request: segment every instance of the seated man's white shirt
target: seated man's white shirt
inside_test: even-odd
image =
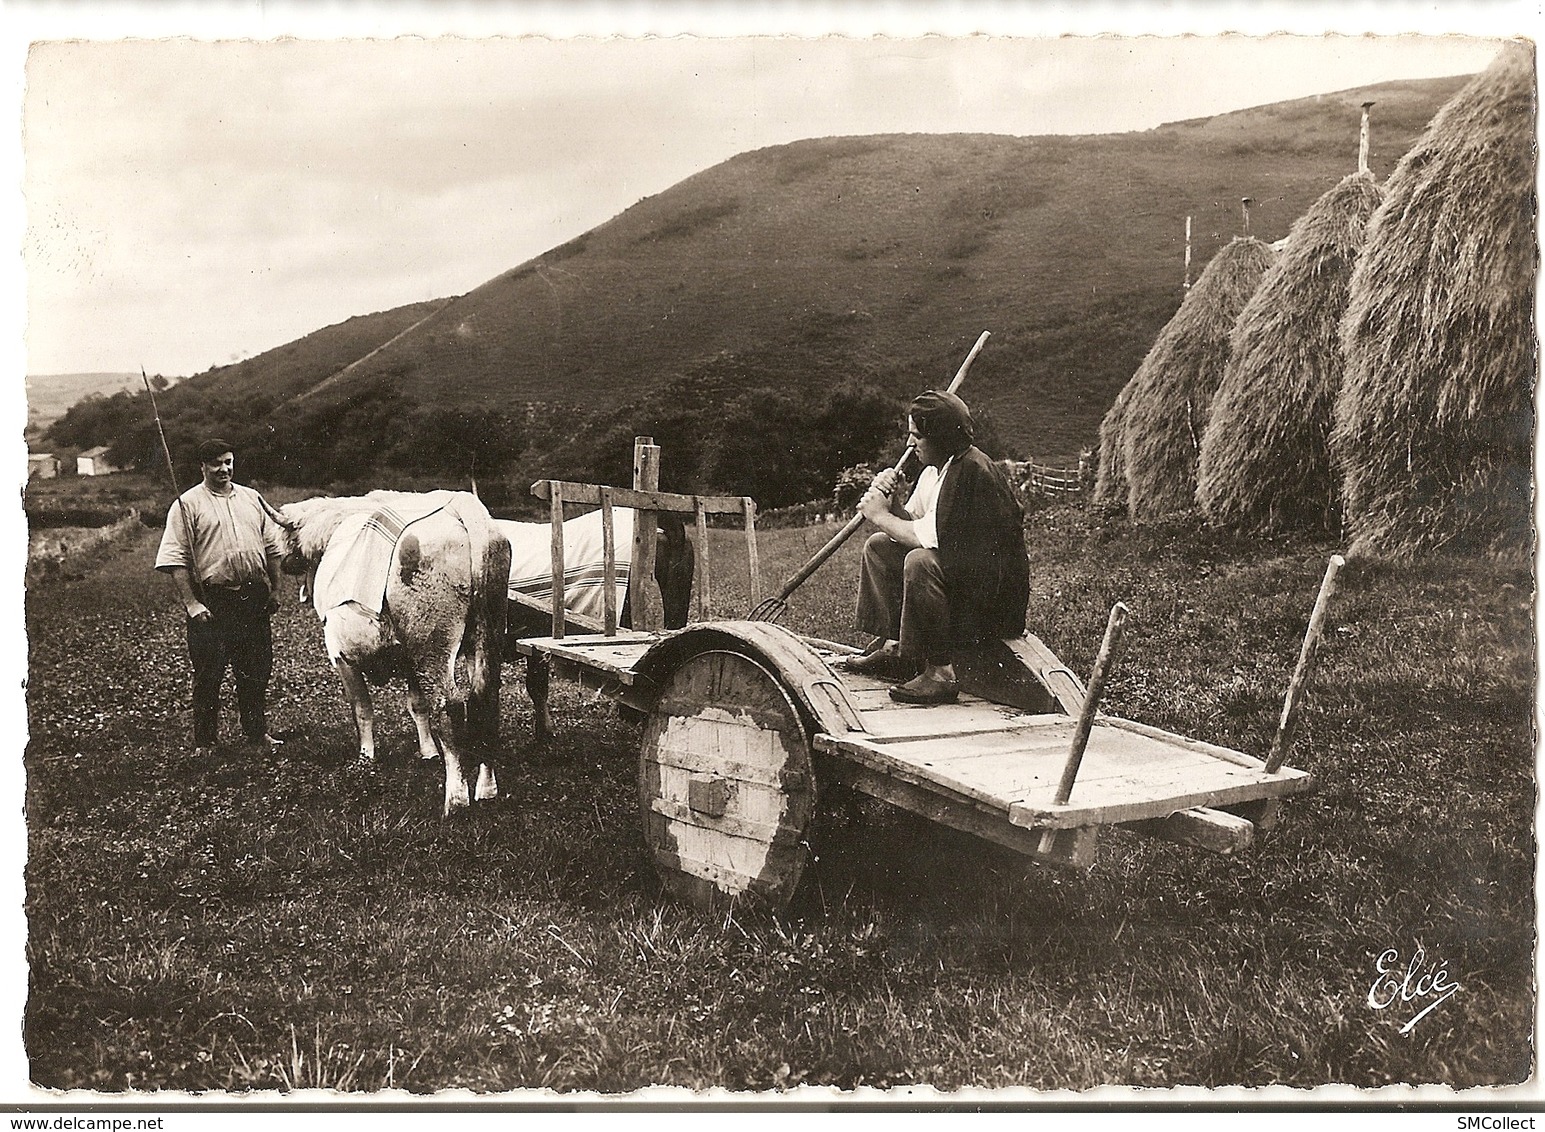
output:
[[[941,467],[930,465],[924,468],[920,474],[913,492],[904,508],[912,518],[914,533],[921,547],[929,549],[938,549],[936,507],[939,491],[943,476],[952,461],[953,457]]]

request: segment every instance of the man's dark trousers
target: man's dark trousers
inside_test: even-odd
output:
[[[901,655],[913,661],[947,665],[952,657],[949,643],[950,605],[937,550],[906,547],[879,531],[866,540],[861,565],[856,628],[877,637],[898,641]]]
[[[208,622],[188,621],[188,648],[193,670],[194,746],[213,746],[217,742],[220,690],[227,667],[233,671],[240,721],[245,737],[259,742],[266,733],[266,691],[272,668],[272,649],[268,607],[269,591],[265,583],[257,582],[235,589],[205,586],[202,600],[213,616]]]

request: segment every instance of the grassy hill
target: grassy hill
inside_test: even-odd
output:
[[[442,304],[442,299],[349,319],[243,361],[185,378],[160,395],[162,413],[178,464],[191,475],[195,465],[191,452],[201,438],[214,433],[244,438],[267,430],[274,409],[413,326]],[[58,446],[81,448],[110,443],[117,463],[128,465],[160,462],[151,411],[135,373],[132,383],[117,385],[113,396],[76,399],[47,426],[46,440]],[[29,376],[29,415],[38,410]],[[52,379],[42,379],[39,389],[49,390]],[[282,411],[272,419],[283,421]]]
[[[1463,78],[1384,84],[1124,134],[1096,136],[897,135],[814,139],[747,153],[712,167],[460,297],[354,320],[186,383],[203,408],[304,431],[310,453],[422,412],[461,412],[461,424],[526,413],[527,468],[546,475],[612,458],[574,445],[613,445],[633,431],[686,435],[719,416],[757,419],[759,398],[776,394],[785,417],[845,380],[899,399],[947,379],[983,328],[995,335],[973,370],[966,393],[1008,452],[1055,461],[1094,444],[1099,420],[1181,299],[1185,217],[1193,216],[1193,278],[1241,226],[1239,198],[1253,197],[1253,234],[1278,240],[1311,202],[1355,167],[1361,101],[1376,100],[1371,165],[1384,178]],[[718,436],[708,443],[773,462],[805,458],[785,439],[755,447]],[[721,455],[717,463],[666,461],[697,482],[733,462]],[[325,465],[279,457],[274,474],[317,474]],[[851,462],[872,455],[856,440],[830,457]],[[600,427],[580,429],[600,408],[624,406]],[[703,416],[684,421],[674,414],[684,398]]]
[[[1184,218],[1193,214],[1194,274],[1240,227],[1239,197],[1253,196],[1253,231],[1278,239],[1315,198],[1354,168],[1361,101],[1377,100],[1372,165],[1385,177],[1439,105],[1462,84],[1458,79],[1394,84],[1274,105],[1123,136],[1021,138],[974,135],[907,135],[809,140],[741,155],[641,202],[602,226],[459,297],[322,394],[385,377],[410,394],[489,406],[510,400],[619,401],[711,356],[789,346],[823,333],[891,363],[895,389],[906,392],[948,374],[982,328],[996,333],[971,378],[974,400],[989,406],[1006,442],[1038,453],[1071,454],[1094,437],[1094,424],[1181,299]]]
[[[46,430],[72,406],[86,397],[107,396],[120,391],[139,387],[141,383],[140,373],[99,373],[29,374],[24,377],[27,405],[27,430],[29,434]]]
[[[415,327],[448,301],[443,299],[419,303],[349,319],[233,365],[214,368],[190,382],[189,389],[243,388],[262,412],[311,389],[354,362],[370,357],[375,350]]]

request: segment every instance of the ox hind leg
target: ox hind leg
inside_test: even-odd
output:
[[[465,705],[465,734],[461,754],[465,760],[464,771],[477,764],[478,772],[472,797],[479,802],[499,796],[495,763],[498,750],[499,702],[500,686],[497,655],[491,659],[486,651],[475,650],[466,659],[470,689]]]
[[[424,760],[433,760],[441,757],[443,753],[434,729],[433,716],[435,705],[432,697],[427,694],[418,674],[410,670],[407,674],[408,698],[409,711],[416,729],[420,758]]]
[[[497,766],[502,753],[498,740],[499,726],[499,697],[501,681],[499,653],[484,647],[476,647],[465,659],[470,689],[466,701],[462,753],[464,774],[477,765],[476,783],[472,790],[473,800],[480,801],[495,799],[499,795]],[[480,641],[484,639],[480,636],[473,639]]]
[[[373,722],[373,707],[367,683],[360,669],[346,658],[338,657],[333,662],[343,684],[345,695],[352,710],[358,738],[357,758],[360,764],[369,765],[374,764],[376,755]]]
[[[438,663],[427,664],[419,670],[417,677],[423,687],[436,689],[443,704],[446,726],[436,732],[444,759],[444,816],[469,806],[477,792],[480,761],[475,752],[477,744],[470,727],[468,693],[455,679],[459,639],[442,651],[436,649]]]

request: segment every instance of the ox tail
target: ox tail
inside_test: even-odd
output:
[[[506,629],[507,588],[511,562],[510,542],[493,522],[480,502],[473,497],[458,511],[469,540],[471,563],[468,621],[463,637],[463,652],[467,660],[471,689],[468,704],[468,734],[486,761],[498,751],[499,700],[503,646]]]

